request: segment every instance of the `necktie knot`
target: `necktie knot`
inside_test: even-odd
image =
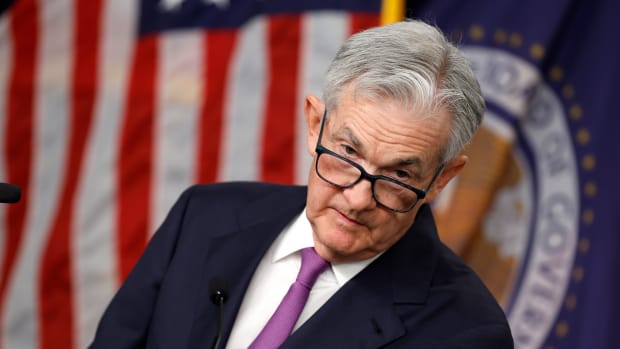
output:
[[[329,262],[325,261],[322,257],[320,257],[312,247],[301,250],[301,259],[302,257],[301,267],[297,277],[297,281],[307,288],[311,289],[319,275],[329,267]]]

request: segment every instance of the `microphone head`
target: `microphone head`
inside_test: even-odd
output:
[[[226,281],[218,277],[215,277],[209,280],[209,290],[210,298],[213,303],[217,305],[217,304],[224,303],[227,299],[227,285]]]
[[[0,183],[0,203],[15,203],[19,201],[21,197],[21,191],[19,187],[15,185],[6,183]]]

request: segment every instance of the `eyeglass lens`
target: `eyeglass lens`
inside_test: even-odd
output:
[[[352,186],[359,181],[363,174],[360,169],[349,162],[328,152],[324,152],[318,157],[317,161],[316,170],[320,177],[334,185],[344,188]],[[376,200],[382,205],[391,209],[399,211],[408,210],[415,204],[418,198],[416,193],[394,182],[385,179],[377,178],[373,181],[373,194]]]

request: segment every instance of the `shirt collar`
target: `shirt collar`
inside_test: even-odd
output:
[[[276,246],[273,255],[272,263],[275,263],[282,259],[307,247],[313,247],[314,243],[312,227],[306,215],[306,208],[284,229],[279,238],[275,242]],[[351,279],[371,263],[383,253],[381,253],[368,259],[352,262],[331,264],[331,269],[335,276],[340,287]]]

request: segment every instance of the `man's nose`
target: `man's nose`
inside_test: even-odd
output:
[[[348,202],[350,209],[359,211],[374,208],[376,204],[372,194],[372,183],[367,180],[363,179],[353,186],[343,190],[343,193]]]

